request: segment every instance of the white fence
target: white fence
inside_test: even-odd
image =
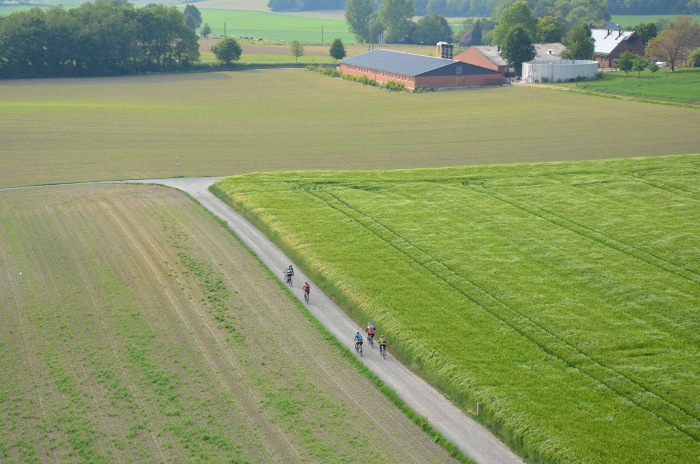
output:
[[[591,80],[598,72],[598,62],[590,60],[546,60],[544,61],[532,61],[523,63],[522,68],[522,80],[529,83],[539,83],[543,82],[543,78],[547,78],[550,82],[565,81],[572,78],[583,77],[588,76]]]

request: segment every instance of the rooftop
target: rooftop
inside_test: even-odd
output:
[[[416,76],[458,62],[453,60],[380,49],[376,49],[341,61],[341,63],[358,66],[410,76]]]
[[[595,41],[594,49],[594,53],[599,54],[610,54],[621,42],[626,40],[636,32],[632,31],[611,30],[603,29],[595,29],[591,31],[592,33],[592,37]]]
[[[546,43],[544,44],[534,44],[536,51],[536,57],[532,60],[545,60],[560,59],[560,54],[564,51],[565,47],[562,43]],[[502,58],[497,45],[481,45],[471,47],[479,51],[493,63],[498,66],[507,66],[506,61]],[[553,50],[551,54],[549,54],[549,50]]]

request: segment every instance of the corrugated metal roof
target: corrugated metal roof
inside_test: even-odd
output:
[[[536,55],[534,60],[555,60],[560,59],[560,55],[566,47],[561,43],[546,43],[544,44],[534,44],[536,51]],[[497,66],[507,66],[506,61],[502,58],[497,45],[489,45],[481,46],[472,46],[479,51],[488,59]],[[549,54],[549,50],[552,50],[552,54]]]
[[[634,34],[634,31],[622,31],[602,29],[595,29],[591,31],[592,33],[592,37],[595,41],[594,49],[594,53],[605,54],[609,54],[623,41],[627,39]]]
[[[341,63],[368,68],[410,76],[415,76],[456,63],[458,61],[446,59],[380,49],[376,49],[341,61]]]

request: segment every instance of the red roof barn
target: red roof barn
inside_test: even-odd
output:
[[[381,83],[392,81],[404,84],[407,88],[412,89],[423,86],[434,88],[449,88],[494,85],[501,85],[502,81],[501,73],[485,68],[450,59],[446,59],[380,49],[368,52],[340,61],[340,69],[342,73],[358,76],[366,76]]]

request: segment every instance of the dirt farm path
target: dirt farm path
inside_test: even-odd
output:
[[[469,417],[431,386],[390,355],[384,361],[380,356],[377,349],[372,349],[367,346],[361,361],[395,391],[417,413],[427,418],[430,424],[478,464],[523,464],[523,460],[480,424]],[[193,197],[212,213],[225,221],[241,239],[275,275],[281,276],[282,271],[292,262],[262,233],[236,212],[208,191],[208,187],[221,177],[182,178],[129,181],[123,183],[140,183],[159,184],[179,189]],[[289,289],[303,303],[302,282],[309,281],[312,288],[308,310],[342,343],[350,349],[354,346],[352,339],[355,333],[365,331],[358,326],[336,305],[317,289],[313,282],[297,269],[295,275],[295,285]],[[37,187],[20,187],[0,190],[11,190]],[[122,183],[118,182],[98,182],[103,183]]]

